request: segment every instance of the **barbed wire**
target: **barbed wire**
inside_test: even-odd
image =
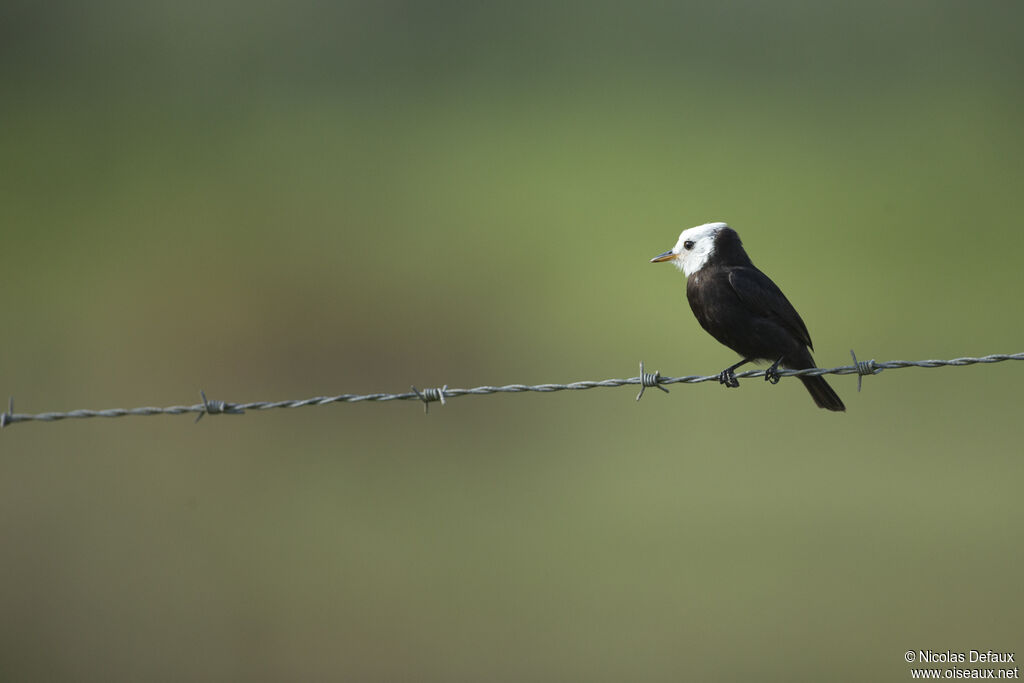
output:
[[[635,399],[640,401],[647,387],[655,387],[667,393],[666,385],[719,381],[720,374],[665,377],[658,372],[648,373],[641,360],[639,375],[635,377],[594,381],[579,381],[566,384],[549,383],[532,385],[514,384],[468,388],[450,388],[446,385],[439,388],[418,389],[413,385],[410,392],[398,393],[350,394],[285,401],[238,403],[207,399],[205,392],[200,390],[202,402],[186,406],[120,408],[97,410],[82,409],[65,412],[48,412],[33,414],[14,413],[14,399],[10,398],[7,411],[0,414],[0,428],[20,422],[52,422],[66,419],[107,418],[134,416],[197,414],[196,423],[205,415],[230,414],[243,414],[247,411],[327,405],[333,403],[381,402],[399,400],[414,400],[422,402],[426,413],[432,401],[446,405],[446,400],[461,396],[532,392],[543,393],[636,385],[641,387]],[[798,370],[780,369],[777,375],[785,377],[858,374],[858,392],[864,375],[875,375],[883,371],[911,367],[930,368],[995,363],[1012,360],[1024,360],[1024,353],[1008,354],[995,354],[979,357],[962,357],[949,360],[889,361],[858,361],[852,350],[853,365],[828,368],[814,368]],[[765,376],[765,370],[751,370],[734,374],[739,379]]]

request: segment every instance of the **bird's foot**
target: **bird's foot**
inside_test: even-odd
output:
[[[734,371],[738,368],[747,363],[751,362],[752,358],[744,358],[744,359],[722,371],[718,376],[719,382],[723,385],[729,388],[734,388],[739,387],[739,382],[735,375]]]
[[[735,388],[739,387],[739,382],[734,373],[734,369],[731,367],[722,371],[719,375],[718,379],[721,384],[728,388]]]
[[[780,379],[780,375],[778,372],[778,367],[782,359],[780,359],[775,361],[765,372],[765,381],[766,381],[774,385],[778,383]]]

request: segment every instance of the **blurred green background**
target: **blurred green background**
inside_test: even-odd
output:
[[[639,360],[667,375],[714,373],[735,360],[693,321],[675,268],[647,264],[690,225],[726,219],[805,317],[822,366],[848,364],[850,347],[864,360],[942,358],[1024,350],[1021,309],[1024,194],[1024,6],[1017,2],[712,3],[228,2],[8,2],[0,6],[0,263],[4,295],[0,395],[14,395],[18,412],[186,404],[208,395],[235,402],[437,387],[635,377]],[[0,433],[0,680],[608,680],[907,680],[906,650],[1024,650],[1021,366],[895,371],[830,381],[849,406],[846,415],[817,411],[799,383],[677,386],[634,402],[635,388],[455,399],[424,414],[418,403],[353,404],[207,418],[195,426],[189,416],[19,424]]]

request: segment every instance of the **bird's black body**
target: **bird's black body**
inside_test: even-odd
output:
[[[714,251],[703,267],[689,276],[686,289],[688,302],[700,325],[718,341],[738,353],[745,361],[765,360],[773,363],[771,373],[779,365],[792,369],[803,369],[816,367],[810,352],[813,347],[809,333],[800,316],[775,283],[753,265],[743,248],[737,232],[724,226],[715,233]],[[845,406],[823,377],[800,376],[817,406],[835,411],[845,411]],[[723,383],[735,386],[735,377],[728,381],[733,367],[723,373]]]

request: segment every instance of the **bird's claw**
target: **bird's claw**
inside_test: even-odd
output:
[[[773,366],[768,368],[765,372],[765,380],[773,385],[777,384],[780,380],[780,376],[775,366]]]
[[[727,388],[735,388],[739,387],[739,382],[734,373],[733,368],[728,368],[719,373],[719,382]]]

